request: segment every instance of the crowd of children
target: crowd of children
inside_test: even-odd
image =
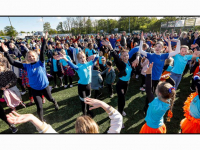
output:
[[[199,49],[200,39],[198,31],[196,31],[192,34],[188,34],[180,31],[179,35],[172,30],[171,34],[164,32],[163,34],[157,33],[147,33],[135,34],[131,36],[126,36],[126,32],[114,35],[108,35],[84,36],[62,37],[56,36],[55,40],[46,33],[41,39],[35,38],[28,42],[11,40],[4,43],[0,41],[0,101],[6,100],[7,105],[14,111],[6,116],[0,104],[1,115],[1,119],[6,122],[14,133],[18,130],[13,124],[24,123],[23,119],[26,118],[26,122],[30,120],[40,133],[57,133],[50,125],[46,124],[46,120],[43,117],[43,105],[46,99],[54,104],[56,111],[60,108],[51,94],[52,87],[48,83],[53,78],[53,88],[63,87],[68,88],[73,87],[74,76],[78,75],[79,79],[77,89],[81,104],[80,105],[83,115],[76,120],[76,133],[99,133],[98,126],[93,119],[94,115],[91,110],[96,108],[101,107],[108,113],[111,120],[111,126],[107,133],[120,133],[121,129],[125,128],[122,116],[127,116],[124,110],[126,99],[126,95],[132,75],[137,79],[141,77],[140,91],[146,92],[146,101],[144,105],[145,119],[146,123],[141,128],[140,133],[166,133],[166,127],[164,123],[164,116],[167,112],[167,122],[173,115],[173,106],[176,96],[176,92],[183,76],[189,69],[193,76],[191,88],[193,92],[186,102],[184,107],[185,117],[187,117],[180,122],[182,133],[200,133],[200,102],[198,94],[200,87],[199,59],[200,53]],[[36,104],[39,119],[30,114],[22,115],[18,114],[15,108],[20,104],[26,107],[22,100],[22,95],[26,94],[26,89],[28,89],[30,102],[26,105]],[[116,110],[102,101],[97,100],[102,94],[103,90],[108,89],[110,99],[114,96],[113,86],[116,82],[116,91],[118,98],[118,110]],[[91,90],[94,90],[94,99],[92,99]],[[17,86],[17,82],[21,90],[21,94]],[[50,72],[47,71],[47,67],[50,67]],[[115,83],[116,76],[118,77]]]

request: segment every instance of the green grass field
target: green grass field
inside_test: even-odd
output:
[[[75,121],[78,116],[82,115],[81,108],[81,104],[78,95],[77,83],[78,79],[77,74],[73,80],[74,87],[65,89],[63,88],[53,89],[52,92],[53,97],[57,100],[60,107],[59,111],[55,111],[53,104],[47,101],[43,104],[44,114],[44,118],[49,125],[50,123],[56,131],[60,133],[75,133]],[[141,82],[134,79],[131,79],[126,97],[125,111],[127,115],[123,119],[125,128],[121,130],[121,133],[139,133],[142,126],[145,123],[144,118],[145,116],[143,110],[146,95],[145,92],[140,92],[139,87]],[[189,88],[191,84],[191,74],[186,74],[182,80],[177,91],[178,96],[179,95],[176,99],[173,110],[174,115],[170,122],[166,122],[166,115],[165,118],[165,123],[167,127],[167,133],[178,133],[180,129],[180,121],[184,118],[183,113],[183,109],[182,109],[184,102],[191,92]],[[95,115],[94,119],[98,124],[100,129],[100,133],[105,133],[109,128],[110,124],[110,120],[108,116],[101,107],[97,109],[92,111]],[[117,108],[117,96],[115,87],[116,85],[115,83],[114,88],[115,94],[113,98],[109,98],[108,90],[105,88],[102,90],[103,94],[100,99],[112,106]],[[17,125],[18,129],[18,133],[37,133],[35,127],[30,123],[23,124]],[[36,105],[29,106],[31,107],[23,108],[20,104],[17,108],[18,113],[23,114],[29,113],[33,114],[37,116],[36,109]],[[11,133],[11,131],[8,127],[6,123],[0,120],[0,133]],[[1,103],[7,115],[11,110],[11,109],[7,107],[6,103]],[[23,97],[23,100],[26,104],[29,103],[28,94],[27,92]],[[92,97],[94,94],[92,91]],[[52,83],[49,84],[52,85]]]

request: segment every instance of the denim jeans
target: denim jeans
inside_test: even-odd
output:
[[[175,88],[177,91],[178,85],[179,85],[182,78],[182,74],[178,74],[171,72],[170,78],[171,77],[175,82]]]

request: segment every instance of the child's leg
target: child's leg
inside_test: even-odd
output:
[[[22,79],[18,78],[17,81],[17,82],[20,86],[23,93],[24,92],[26,91],[23,85],[22,84]]]
[[[113,93],[113,91],[112,84],[107,84],[108,90],[109,90],[109,94],[112,95]]]
[[[71,86],[72,84],[72,79],[73,81],[72,76],[67,76],[69,77],[69,82]]]
[[[94,98],[98,98],[97,97],[99,94],[99,90],[95,90],[95,94]]]
[[[9,121],[8,123],[7,118],[2,106],[0,104],[0,118],[6,123],[10,126]]]
[[[66,75],[64,75],[65,85],[68,85],[68,76]]]
[[[54,81],[54,86],[57,86],[57,82],[56,75],[58,73],[54,72],[53,71]]]

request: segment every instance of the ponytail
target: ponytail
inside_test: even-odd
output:
[[[170,102],[170,108],[167,115],[167,122],[170,122],[172,117],[173,117],[173,112],[172,111],[175,99],[176,95],[176,92],[174,87],[170,87],[172,88],[169,88],[169,92]]]

